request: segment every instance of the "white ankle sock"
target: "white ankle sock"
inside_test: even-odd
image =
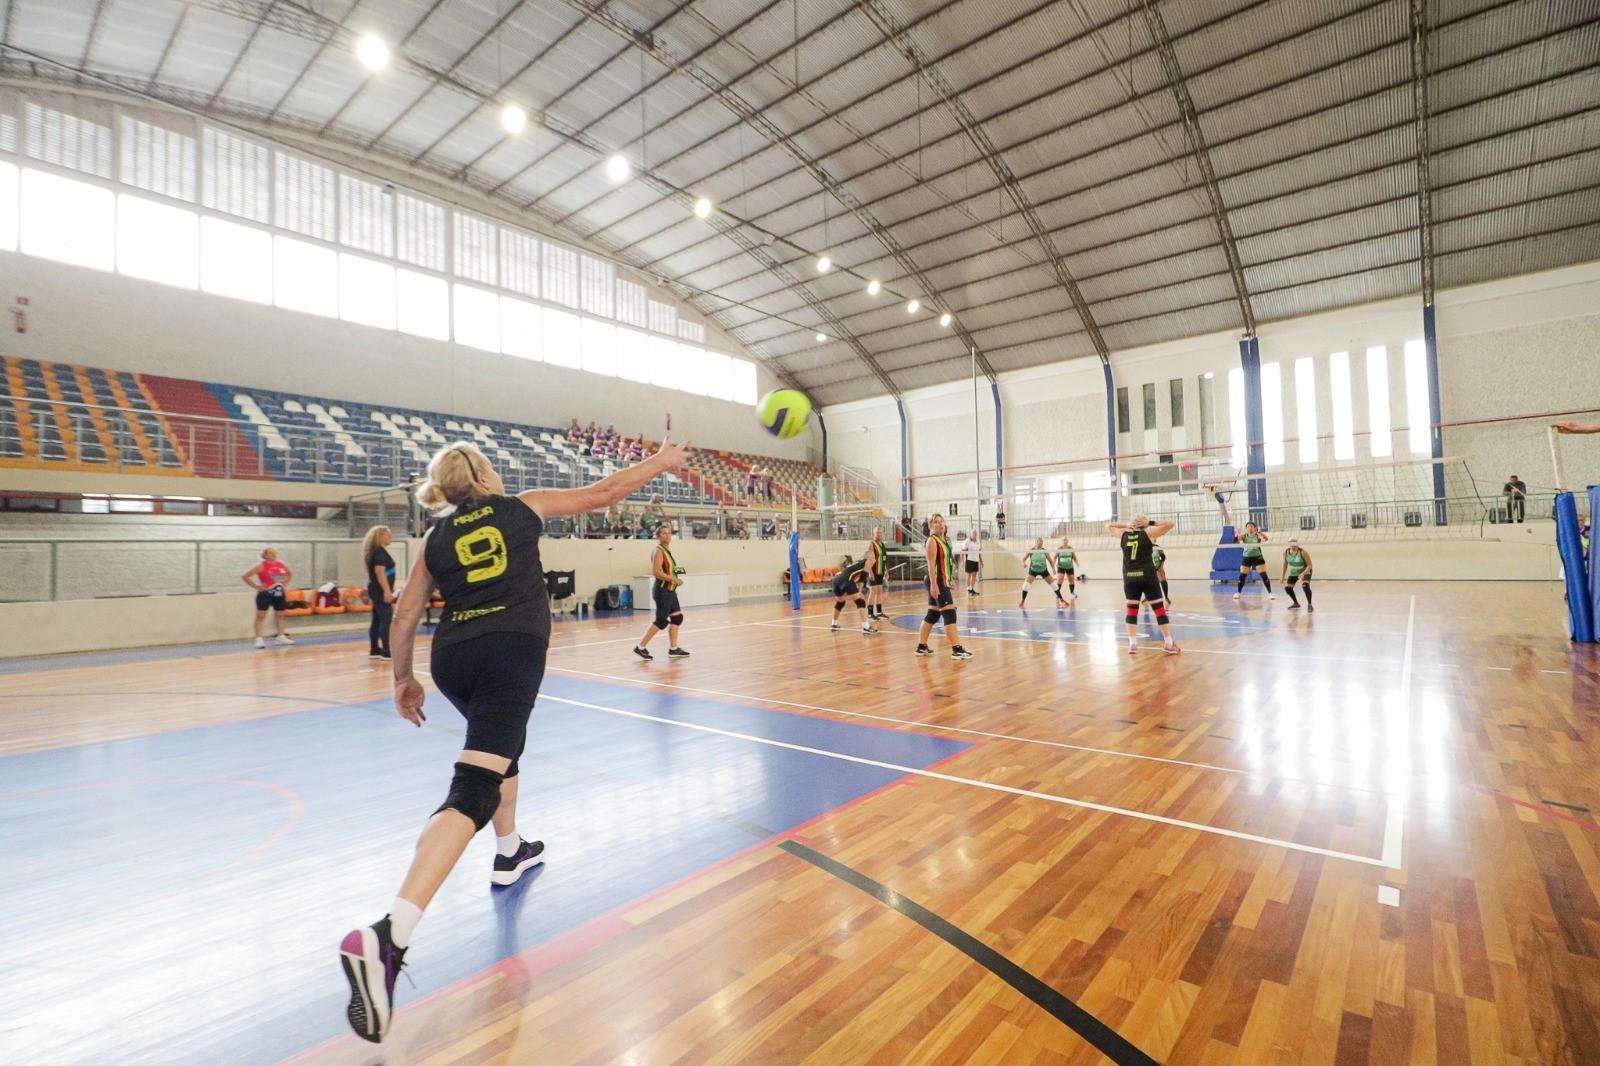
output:
[[[396,897],[390,909],[391,938],[397,948],[407,948],[411,935],[423,915],[423,910],[404,898]]]
[[[498,855],[505,857],[513,856],[520,845],[520,835],[515,831],[507,836],[496,836]]]

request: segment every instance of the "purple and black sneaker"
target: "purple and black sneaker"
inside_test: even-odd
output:
[[[498,886],[509,886],[515,884],[526,870],[543,862],[544,843],[538,841],[521,840],[518,849],[512,856],[495,855],[491,880],[492,884]]]
[[[402,967],[405,950],[394,945],[390,933],[390,919],[386,916],[372,926],[351,930],[340,944],[340,962],[352,990],[346,1017],[354,1032],[367,1041],[380,1043],[387,1035],[392,1015],[395,982]]]

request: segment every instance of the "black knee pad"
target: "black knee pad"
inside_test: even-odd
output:
[[[948,627],[954,626],[957,621],[957,612],[955,608],[952,607],[943,609],[942,616],[943,624]]]
[[[499,805],[502,775],[486,768],[457,761],[447,799],[434,813],[448,809],[456,811],[468,817],[479,831],[490,822]]]
[[[864,597],[858,596],[854,600],[855,607],[859,609],[864,609],[866,605],[866,601]]]
[[[1164,625],[1168,623],[1168,614],[1164,602],[1159,601],[1152,606],[1156,621],[1160,624]]]
[[[1125,618],[1126,624],[1131,625],[1137,624],[1138,618],[1138,606],[1135,604],[1129,604],[1126,609]]]
[[[924,617],[924,623],[931,625],[938,623],[941,617],[939,610],[933,608],[929,608]]]
[[[681,626],[684,620],[684,616],[682,612],[673,613],[669,618],[670,624],[676,626]]]

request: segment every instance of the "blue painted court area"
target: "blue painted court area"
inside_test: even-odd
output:
[[[1090,608],[1079,605],[1059,609],[1047,592],[1039,606],[1025,609],[1005,608],[961,610],[957,624],[962,635],[1000,639],[1069,642],[1126,638],[1125,615],[1122,609]],[[1196,641],[1239,638],[1275,629],[1271,620],[1231,613],[1187,613],[1180,607],[1169,612],[1170,624],[1176,641]],[[1160,631],[1149,608],[1141,607],[1139,628],[1142,635],[1159,640]],[[892,620],[900,628],[916,631],[922,623],[922,615],[901,615]]]
[[[458,714],[432,693],[426,729],[409,727],[385,700],[0,759],[0,846],[7,852],[0,896],[7,932],[0,944],[0,1062],[269,1063],[347,1031],[336,947],[344,931],[382,916],[404,872],[417,831],[444,796],[462,731]],[[521,832],[547,841],[549,863],[511,890],[488,885],[493,836],[480,834],[420,926],[399,990],[401,1006],[899,778],[900,772],[667,724],[685,723],[910,767],[923,767],[966,749],[964,743],[605,684],[549,676],[545,694],[667,720],[659,723],[541,698],[522,761]]]

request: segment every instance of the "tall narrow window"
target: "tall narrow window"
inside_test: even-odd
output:
[[[1241,468],[1246,465],[1248,442],[1247,420],[1245,410],[1245,392],[1242,368],[1229,370],[1229,394],[1231,449],[1231,462],[1234,467]]]
[[[581,325],[582,368],[591,373],[615,377],[617,371],[616,334],[615,327],[608,323],[589,318],[583,318]]]
[[[454,299],[454,337],[457,343],[496,352],[500,351],[500,316],[499,297],[489,291],[456,283],[453,287]]]
[[[397,328],[403,333],[444,341],[450,340],[450,304],[448,283],[441,278],[399,268],[396,273]]]
[[[636,330],[618,326],[616,333],[617,375],[627,380],[648,383],[650,379],[650,365],[648,348],[649,340],[648,335]]]
[[[1279,362],[1261,364],[1260,370],[1262,401],[1262,415],[1265,461],[1268,466],[1281,466],[1285,460],[1283,406],[1281,368]]]
[[[279,307],[329,317],[337,317],[339,310],[339,275],[337,253],[322,246],[281,236],[274,236],[274,302]]]
[[[1143,428],[1147,431],[1158,429],[1156,388],[1154,383],[1145,383],[1142,387],[1143,419]]]
[[[732,373],[733,385],[731,398],[734,402],[753,405],[757,399],[757,376],[755,364],[737,359],[732,361]]]
[[[1336,352],[1331,354],[1329,361],[1330,377],[1330,396],[1332,408],[1334,445],[1334,459],[1339,460],[1353,459],[1355,454],[1351,381],[1348,352]]]
[[[1122,434],[1130,432],[1130,413],[1128,387],[1119,387],[1116,391],[1117,423],[1117,433]]]
[[[580,320],[578,316],[551,308],[545,308],[542,313],[543,329],[543,352],[545,361],[555,365],[576,369],[582,367],[582,348]],[[546,251],[554,246],[545,244]]]
[[[1404,349],[1408,430],[1410,449],[1413,454],[1428,454],[1431,450],[1431,419],[1425,342],[1420,339],[1408,341]]]
[[[529,302],[502,296],[500,300],[501,316],[501,345],[503,353],[525,359],[538,360],[542,358],[543,329],[541,319],[541,307]]]
[[[18,212],[19,170],[14,164],[0,162],[0,250],[15,250],[18,236]]]
[[[340,317],[346,321],[387,329],[394,329],[396,325],[396,291],[395,268],[387,263],[341,252],[339,256],[339,285]]]
[[[1366,367],[1371,456],[1384,457],[1392,455],[1392,428],[1386,347],[1374,346],[1366,350]]]
[[[199,260],[198,218],[195,212],[155,201],[123,194],[118,196],[117,211],[118,272],[124,275],[190,289],[198,286]]]
[[[1215,447],[1216,443],[1215,437],[1216,433],[1214,389],[1214,374],[1202,374],[1198,381],[1199,412],[1201,423],[1201,449],[1209,449]]]
[[[1318,458],[1318,428],[1314,360],[1310,357],[1301,357],[1295,361],[1295,388],[1299,445],[1299,459],[1302,464],[1314,464]]]
[[[1176,428],[1182,428],[1185,424],[1184,395],[1183,382],[1182,378],[1169,380],[1171,427]]]
[[[23,253],[74,265],[109,271],[115,266],[115,198],[109,189],[31,168],[24,168],[21,181],[20,246]]]

